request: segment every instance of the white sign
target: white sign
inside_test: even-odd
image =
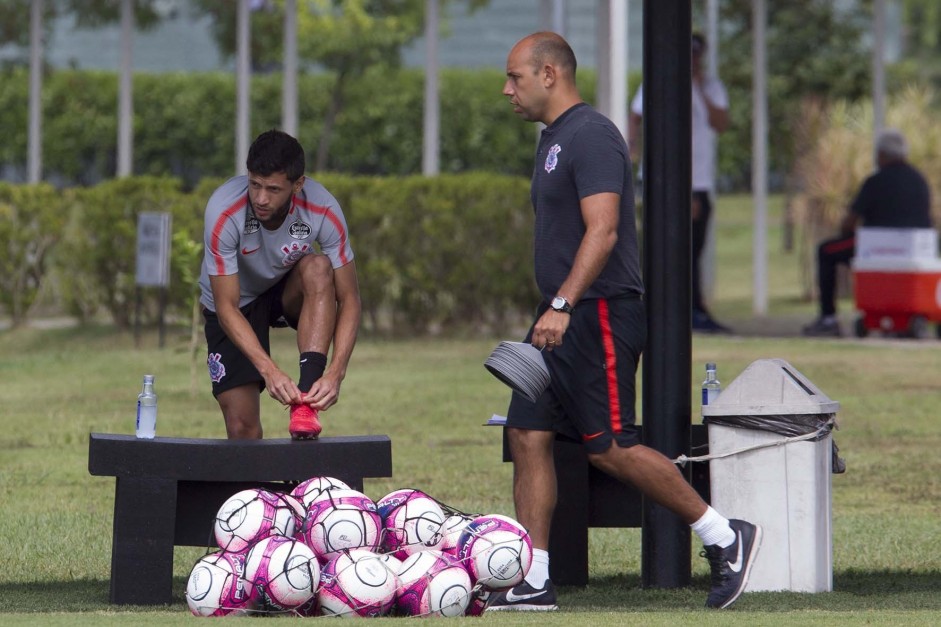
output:
[[[171,235],[171,214],[163,212],[143,212],[138,215],[136,259],[136,284],[140,286],[153,286],[166,287],[169,283],[170,239]]]

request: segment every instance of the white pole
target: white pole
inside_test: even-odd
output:
[[[540,29],[554,32],[564,37],[565,35],[565,4],[563,0],[540,0]]]
[[[872,63],[873,79],[872,83],[873,115],[873,136],[877,136],[885,126],[886,100],[885,74],[884,68],[886,28],[886,7],[885,0],[874,0],[873,7],[873,40]]]
[[[565,3],[561,0],[541,0],[540,5],[540,29],[554,32],[565,37]],[[535,139],[537,146],[541,136],[541,132],[545,129],[545,125],[540,122],[535,125]]]
[[[703,295],[707,302],[711,302],[715,293],[716,273],[716,243],[717,205],[715,195],[715,181],[713,181],[712,196],[713,215],[708,224],[705,243],[700,259],[700,278]],[[706,68],[708,72],[715,76],[719,75],[719,5],[718,0],[707,0],[707,26],[706,38],[708,43],[707,47]],[[715,163],[718,163],[717,157],[714,153],[713,158]]]
[[[29,92],[28,165],[28,183],[38,183],[42,178],[42,105],[41,101],[42,83],[42,58],[43,54],[42,27],[43,0],[34,0],[31,4],[30,25],[30,69]]]
[[[707,0],[707,32],[706,34],[708,43],[707,54],[707,69],[714,74],[718,75],[719,63],[719,0]]]
[[[250,122],[250,15],[249,0],[238,0],[237,15],[237,30],[236,107],[236,131],[235,170],[238,174],[246,174],[245,162],[249,145]]]
[[[595,102],[598,111],[611,119],[612,111],[611,107],[612,103],[610,94],[611,84],[612,45],[610,24],[611,20],[610,0],[596,0],[596,59],[597,77]]]
[[[120,15],[120,74],[118,120],[117,173],[117,177],[127,177],[133,173],[133,92],[132,73],[133,69],[132,54],[132,42],[134,22],[133,0],[121,0]]]
[[[766,315],[768,308],[767,272],[767,132],[768,123],[767,102],[766,27],[766,0],[753,0],[753,13],[752,20],[754,73],[753,84],[753,122],[752,145],[753,156],[752,177],[754,212],[753,255],[753,312],[757,315]]]
[[[425,61],[422,170],[424,176],[434,176],[440,173],[440,142],[439,138],[440,126],[438,47],[439,17],[439,0],[426,0],[425,31]]]
[[[607,39],[609,55],[605,80],[608,84],[607,91],[608,101],[606,114],[618,128],[623,136],[627,137],[627,52],[628,48],[627,13],[628,9],[627,4],[624,0],[605,0],[607,5]]]
[[[282,112],[282,130],[292,136],[297,137],[298,131],[298,58],[297,35],[297,0],[285,0],[284,11],[284,42]]]
[[[552,30],[565,38],[566,24],[565,4],[563,0],[552,0]]]

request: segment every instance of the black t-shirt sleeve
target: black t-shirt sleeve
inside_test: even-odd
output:
[[[599,193],[622,193],[627,172],[627,159],[626,144],[614,128],[605,125],[589,122],[579,129],[572,144],[573,157],[569,162],[572,168],[572,175],[580,200]]]

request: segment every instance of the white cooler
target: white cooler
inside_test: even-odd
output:
[[[745,591],[777,591],[824,592],[832,590],[831,458],[833,446],[829,427],[823,427],[836,413],[840,404],[830,399],[785,360],[764,358],[753,363],[721,393],[717,399],[702,409],[708,425],[710,465],[711,505],[725,517],[744,519],[763,526],[763,539]],[[796,434],[783,435],[769,429],[816,433],[820,427],[817,440],[787,441]],[[714,457],[730,453],[728,457]]]

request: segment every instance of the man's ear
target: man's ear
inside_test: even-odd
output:
[[[301,190],[306,180],[304,175],[301,175],[294,183],[292,187],[292,194],[298,194]]]
[[[544,79],[543,77],[544,87],[551,87],[556,82],[557,76],[557,71],[555,67],[550,64],[546,64],[543,69]]]

